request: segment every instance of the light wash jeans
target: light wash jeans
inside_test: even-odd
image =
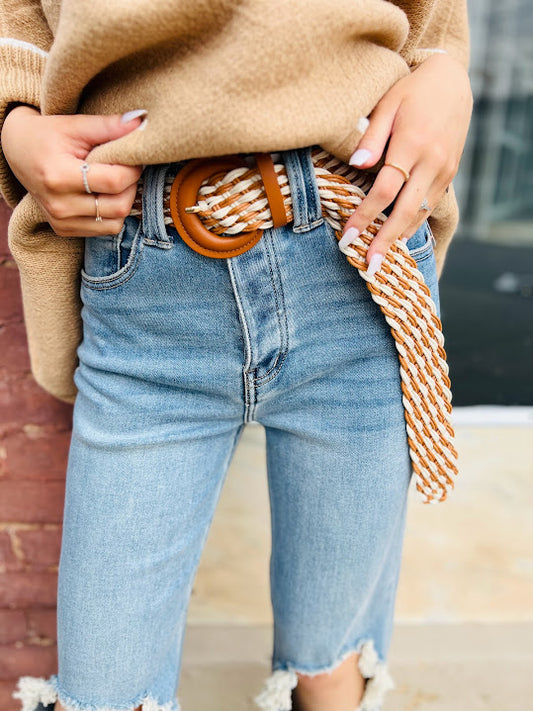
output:
[[[295,221],[284,227],[265,231],[258,244],[242,255],[224,260],[205,257],[188,248],[174,227],[163,223],[162,205],[165,171],[176,171],[180,164],[146,166],[143,221],[129,215],[120,234],[87,240],[81,288],[84,331],[75,378],[79,393],[75,402],[67,477],[58,590],[58,674],[46,679],[21,677],[18,692],[24,711],[49,711],[56,698],[74,711],[130,710],[143,703],[146,711],[179,711],[178,686],[187,609],[195,574],[230,461],[246,423],[255,421],[265,427],[272,534],[270,575],[274,630],[272,673],[254,701],[264,711],[288,711],[297,671],[312,674],[333,669],[352,652],[361,651],[360,668],[368,679],[361,709],[381,709],[383,695],[392,683],[386,667],[401,558],[411,468],[404,420],[398,356],[388,325],[362,279],[340,250],[332,229],[322,217],[309,148],[283,152],[294,200]],[[431,233],[425,223],[407,243],[439,309],[437,276]]]

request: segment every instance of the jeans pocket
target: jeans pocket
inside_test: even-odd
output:
[[[124,283],[132,277],[139,264],[144,242],[140,219],[133,216],[127,216],[119,233],[103,236],[89,237],[85,239],[84,263],[81,272],[82,284],[88,288],[99,290],[114,288]]]
[[[434,244],[434,238],[431,229],[427,220],[426,220],[412,236],[407,240],[406,245],[409,251],[410,256],[418,263],[432,256]]]

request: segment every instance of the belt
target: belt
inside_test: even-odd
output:
[[[454,485],[458,469],[451,414],[452,394],[441,323],[429,289],[404,243],[398,239],[388,251],[380,268],[372,277],[367,276],[366,250],[387,217],[381,213],[368,228],[343,250],[349,263],[356,268],[388,323],[398,352],[405,419],[410,458],[416,481],[416,490],[422,503],[443,502]],[[213,258],[235,257],[252,248],[261,238],[263,230],[283,226],[293,220],[292,198],[285,166],[282,161],[274,163],[269,153],[257,153],[255,166],[250,167],[243,157],[236,155],[186,161],[176,175],[169,175],[164,190],[163,208],[165,223],[174,225],[181,238],[195,251]],[[375,176],[355,169],[317,146],[311,153],[324,218],[332,227],[338,240],[342,237],[343,225],[365,196]],[[140,217],[142,209],[142,175],[131,214]]]

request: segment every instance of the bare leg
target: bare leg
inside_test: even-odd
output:
[[[309,676],[298,674],[298,684],[293,693],[295,705],[293,711],[351,711],[355,711],[362,698],[365,685],[365,679],[361,674],[357,665],[358,655],[354,654],[349,657],[338,667],[332,672],[313,676]]]

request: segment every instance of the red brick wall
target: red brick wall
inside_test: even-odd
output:
[[[72,407],[46,394],[33,380],[29,366],[17,269],[8,250],[6,230],[9,210],[0,200],[0,711],[20,711],[20,702],[10,696],[20,675],[47,676],[57,671],[55,606],[64,496],[64,483],[72,414]]]

